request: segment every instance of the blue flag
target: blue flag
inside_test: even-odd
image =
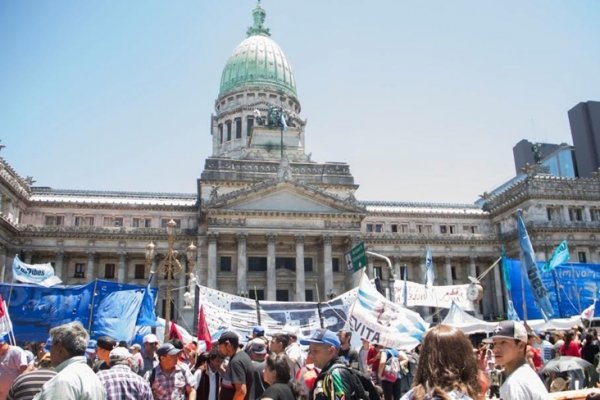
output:
[[[139,313],[137,317],[137,326],[149,326],[153,327],[158,326],[157,317],[155,311],[153,294],[151,289],[149,285],[144,291],[144,293]]]
[[[557,248],[553,252],[550,258],[545,264],[542,268],[542,273],[548,272],[552,270],[557,266],[565,263],[569,261],[570,257],[567,241],[563,240]]]
[[[145,289],[129,290],[116,291],[103,298],[95,308],[92,330],[95,337],[105,335],[115,338],[119,341],[123,340],[131,342],[135,334],[136,322],[140,309]]]
[[[426,258],[425,262],[426,268],[426,279],[425,286],[428,288],[432,287],[434,283],[435,277],[435,272],[433,266],[432,257],[432,253],[430,248],[427,248],[426,253]]]
[[[517,209],[517,221],[522,258],[535,301],[540,309],[545,320],[548,320],[554,313],[552,306],[550,302],[548,292],[541,279],[540,272],[536,264],[534,252],[522,215],[522,209]]]

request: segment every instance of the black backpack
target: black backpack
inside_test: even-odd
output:
[[[335,369],[339,368],[343,368],[348,371],[351,377],[352,386],[356,389],[351,395],[350,400],[381,400],[377,389],[370,378],[357,370],[353,369],[341,364],[337,364],[332,366],[329,372],[333,371]]]

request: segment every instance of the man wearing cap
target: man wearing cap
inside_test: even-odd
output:
[[[25,353],[20,347],[9,345],[6,341],[4,336],[0,334],[0,400],[6,400],[8,392],[14,380],[27,369],[28,365],[27,357]]]
[[[310,400],[338,400],[351,399],[353,394],[359,391],[356,385],[358,384],[349,370],[345,368],[344,363],[338,356],[338,352],[341,344],[337,335],[332,331],[325,329],[317,329],[309,338],[299,341],[303,345],[309,345],[309,353],[313,360],[315,366],[321,370],[314,385],[309,397]]]
[[[139,344],[135,343],[130,347],[130,351],[132,355],[132,368],[131,368],[134,373],[139,373],[140,370],[143,369],[143,357],[141,353],[141,347]]]
[[[152,392],[148,383],[145,379],[136,374],[131,370],[132,356],[126,348],[122,347],[115,347],[109,354],[109,361],[110,369],[106,369],[98,372],[97,375],[104,386],[106,390],[107,400],[135,399],[138,400],[153,400]]]
[[[252,366],[251,372],[253,379],[253,383],[251,387],[251,392],[249,396],[250,399],[259,399],[262,395],[268,385],[263,380],[263,372],[265,368],[267,352],[265,342],[260,338],[252,339],[248,344],[248,353],[250,357]]]
[[[112,350],[116,347],[117,342],[114,338],[107,336],[102,336],[97,339],[96,346],[96,352],[97,360],[93,368],[95,373],[96,372],[110,368],[109,367],[109,355]]]
[[[159,359],[159,365],[153,369],[149,376],[149,380],[153,395],[155,400],[196,400],[196,383],[194,378],[190,371],[184,368],[178,363],[179,355],[182,350],[177,348],[170,343],[165,343],[158,348],[156,352]]]
[[[253,378],[252,377],[252,364],[250,358],[246,352],[239,348],[239,338],[237,334],[230,331],[223,332],[218,340],[218,352],[225,357],[229,357],[229,362],[221,382],[221,388],[219,398],[221,400],[248,400],[252,389]]]
[[[138,375],[144,376],[155,368],[158,364],[158,359],[156,355],[156,350],[158,347],[159,342],[157,336],[154,334],[146,334],[143,339],[143,345],[144,347],[142,357],[142,367],[138,371]]]
[[[491,338],[484,341],[492,343],[496,364],[503,366],[507,375],[506,379],[500,388],[500,397],[504,400],[542,400],[548,398],[548,393],[544,384],[536,373],[527,362],[526,353],[528,335],[525,326],[519,322],[506,320],[499,323],[495,329]]]

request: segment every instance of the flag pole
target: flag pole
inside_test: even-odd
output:
[[[254,286],[255,300],[256,304],[257,322],[257,323],[260,327],[261,323],[260,306],[259,299],[258,299],[256,286]]]
[[[95,303],[96,291],[98,279],[96,278],[94,282],[94,286],[92,294],[92,298],[89,316],[88,328],[88,332],[91,338],[92,334],[92,330],[93,314],[93,308]]]
[[[315,282],[315,286],[317,297],[317,308],[320,325],[321,329],[324,329],[324,320],[322,314],[321,303],[318,285]]]

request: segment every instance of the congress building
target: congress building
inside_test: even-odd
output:
[[[475,204],[448,204],[372,201],[360,201],[354,194],[360,183],[355,181],[348,163],[313,161],[304,141],[308,131],[290,62],[265,25],[265,11],[258,5],[253,11],[253,23],[224,66],[210,129],[212,150],[197,181],[197,194],[151,193],[57,189],[34,185],[31,178],[24,179],[5,159],[0,159],[0,264],[4,281],[10,281],[12,259],[18,255],[25,263],[51,263],[65,284],[82,284],[97,278],[145,285],[153,271],[158,271],[154,284],[160,286],[159,312],[165,312],[165,287],[173,287],[174,319],[193,318],[192,312],[184,313],[185,300],[194,295],[195,283],[235,294],[268,300],[303,301],[331,298],[356,286],[360,275],[347,273],[344,253],[362,240],[367,250],[389,257],[391,268],[380,258],[368,257],[367,274],[379,277],[386,289],[406,271],[410,281],[423,282],[426,248],[431,248],[436,274],[436,285],[468,283],[468,276],[478,276],[500,256],[502,245],[510,257],[520,257],[515,212],[521,207],[539,261],[547,258],[557,244],[567,238],[573,260],[600,263],[600,180],[597,174],[587,178],[562,178],[540,173],[534,168],[519,181],[485,195]],[[506,315],[500,269],[494,268],[482,279],[483,299],[478,303],[476,314],[489,320]],[[169,243],[167,229],[170,220],[174,221],[173,248],[183,271],[171,277],[159,268],[167,255]],[[187,252],[191,242],[197,247],[196,252]],[[146,254],[150,242],[154,247],[154,254]]]

